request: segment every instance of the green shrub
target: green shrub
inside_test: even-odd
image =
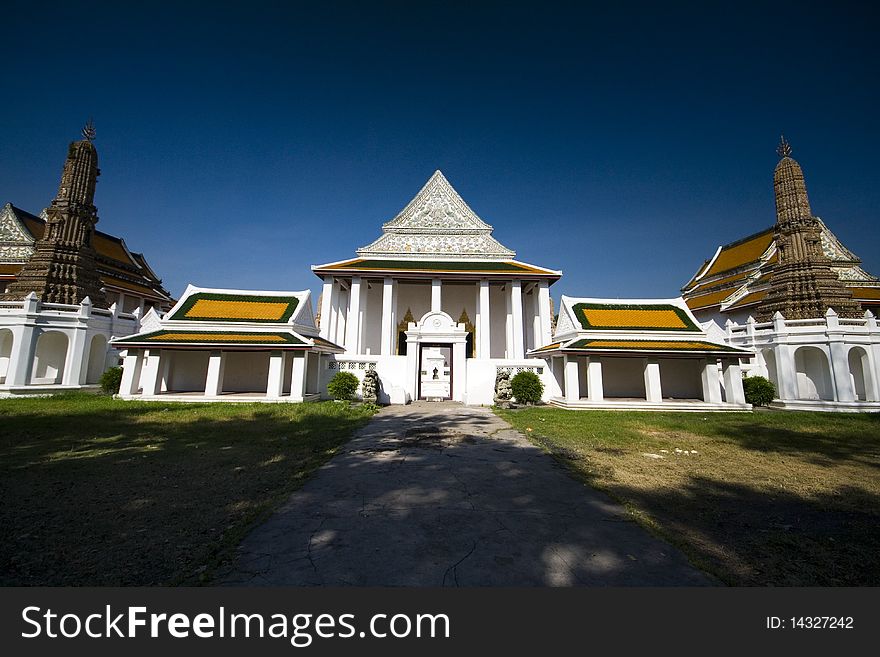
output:
[[[512,393],[517,402],[525,404],[531,404],[541,402],[544,386],[537,374],[530,371],[524,371],[515,375],[511,380]]]
[[[121,382],[123,370],[121,367],[112,367],[103,373],[99,381],[101,389],[108,394],[118,394]]]
[[[350,401],[354,396],[359,386],[359,380],[353,373],[340,371],[335,374],[328,384],[328,392],[333,399]]]
[[[767,406],[776,396],[776,389],[774,384],[766,378],[761,376],[750,376],[743,379],[743,386],[746,401],[754,406]]]

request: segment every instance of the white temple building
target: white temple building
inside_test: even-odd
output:
[[[753,356],[748,348],[738,348],[710,339],[681,298],[662,300],[621,300],[563,297],[554,342],[532,351],[531,355],[548,360],[556,379],[561,382],[562,395],[551,397],[550,404],[572,409],[591,408],[617,409],[706,411],[713,410],[750,410],[752,405],[745,403],[740,362]]]
[[[309,290],[296,292],[252,291],[199,288],[190,285],[175,306],[162,317],[152,311],[144,315],[140,333],[113,340],[113,346],[124,351],[123,375],[119,396],[125,399],[160,399],[168,401],[245,401],[298,402],[321,399],[323,389],[319,376],[322,355],[335,353],[342,349],[317,336]]]
[[[327,379],[340,369],[352,371],[361,377],[367,369],[376,369],[382,383],[380,401],[398,403],[419,399],[448,399],[469,404],[492,404],[497,369],[534,371],[542,378],[548,395],[559,394],[558,384],[544,362],[526,358],[526,352],[551,341],[551,307],[549,286],[561,277],[562,272],[514,260],[515,253],[492,238],[492,229],[465,202],[438,170],[407,206],[383,226],[382,236],[359,250],[354,258],[311,267],[323,281],[320,314],[320,336],[345,347],[345,353],[327,360],[323,378]],[[435,378],[434,369],[440,354],[444,358]]]

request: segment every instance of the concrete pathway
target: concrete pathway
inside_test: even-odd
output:
[[[505,586],[708,585],[713,581],[689,564],[677,550],[628,520],[621,506],[572,478],[562,467],[487,409],[425,402],[385,408],[301,489],[240,544],[236,564],[218,579],[225,585],[362,586]]]

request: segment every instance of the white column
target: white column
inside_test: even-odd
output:
[[[602,374],[602,364],[599,357],[587,357],[587,377],[588,397],[591,402],[600,402],[604,400],[604,392]]]
[[[536,336],[536,347],[544,346],[552,342],[550,307],[549,284],[547,280],[540,280],[538,286],[538,301],[539,307],[538,311],[540,326],[540,336]]]
[[[833,380],[834,400],[842,402],[851,402],[856,401],[855,389],[853,384],[853,380],[849,370],[848,351],[847,347],[842,341],[842,337],[837,339],[830,335],[830,345],[831,367]]]
[[[452,363],[453,367],[452,378],[452,397],[453,401],[466,402],[466,341],[457,342],[452,345]]]
[[[209,357],[209,361],[206,381],[205,396],[211,397],[218,396],[222,393],[222,386],[225,367],[225,352],[221,351],[211,351]]]
[[[406,391],[412,400],[417,400],[420,373],[420,357],[420,345],[415,337],[407,337],[407,351],[406,355],[407,363],[407,378]]]
[[[306,374],[305,357],[305,352],[295,351],[292,355],[292,364],[291,387],[290,395],[291,399],[299,401],[303,399],[305,388],[305,378]]]
[[[319,333],[320,337],[332,341],[330,334],[332,319],[333,298],[335,290],[334,280],[332,276],[325,276],[323,286],[321,301],[322,301],[320,310],[321,316],[321,321],[319,329]]]
[[[547,344],[542,342],[540,307],[540,294],[536,285],[531,292],[532,309],[531,307],[531,327],[528,335],[529,339],[526,345],[526,350],[538,348]]]
[[[703,401],[710,403],[721,403],[722,399],[721,394],[721,384],[717,362],[715,358],[708,358],[704,360],[701,373],[701,377],[703,394]]]
[[[338,345],[345,347],[347,317],[346,317],[349,295],[349,291],[342,288],[341,284],[337,283],[339,287],[337,295],[335,319],[336,323],[334,330],[335,340],[332,341]]]
[[[399,283],[395,280],[392,287],[391,322],[391,350],[390,352],[393,356],[397,351],[398,332],[397,327],[399,322],[398,315]]]
[[[735,404],[745,404],[745,399],[742,378],[741,367],[738,360],[722,360],[722,367],[724,387],[727,402]]]
[[[143,378],[143,397],[150,397],[155,396],[159,393],[160,385],[161,350],[151,349],[147,349],[144,353]]]
[[[385,277],[383,283],[383,299],[381,323],[381,348],[380,353],[383,355],[392,355],[394,352],[393,345],[394,341],[393,306],[395,281],[390,277]]]
[[[359,328],[361,293],[362,279],[358,276],[353,276],[349,293],[349,300],[347,317],[346,322],[346,334],[345,345],[346,353],[351,354],[355,354],[359,353]]]
[[[478,288],[478,319],[476,325],[478,342],[477,349],[477,356],[482,359],[487,359],[491,357],[491,345],[490,340],[491,330],[490,317],[491,319],[490,308],[489,281],[484,279],[479,281]]]
[[[128,397],[136,394],[139,386],[142,363],[142,351],[138,349],[132,349],[127,351],[123,361],[123,370],[119,394],[123,397]]]
[[[644,361],[644,376],[646,395],[646,400],[650,402],[662,402],[662,389],[661,384],[659,363],[657,359],[647,357]]]
[[[576,357],[566,355],[564,359],[564,389],[565,399],[568,401],[579,401],[580,397],[578,363]]]
[[[441,294],[442,286],[441,279],[435,277],[431,282],[431,312],[438,312],[442,310],[442,301]]]
[[[160,392],[165,392],[169,391],[170,385],[172,360],[172,356],[170,350],[163,350],[161,353],[161,365],[160,369],[159,386]]]
[[[512,354],[511,358],[518,359],[524,358],[522,304],[521,281],[515,280],[510,283],[511,314],[512,332]]]
[[[288,352],[280,350],[274,350],[270,352],[269,361],[269,368],[268,372],[266,397],[272,399],[282,398],[283,392],[284,375]]]

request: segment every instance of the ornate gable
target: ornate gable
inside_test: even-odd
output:
[[[469,207],[438,169],[410,203],[395,217],[383,225],[383,235],[371,244],[356,251],[359,256],[417,258],[427,258],[441,256],[445,258],[480,259],[509,259],[515,257],[515,252],[505,247],[491,237],[492,226],[486,223]]]
[[[0,211],[0,262],[7,262],[22,263],[27,261],[33,252],[34,239],[23,225],[12,208],[11,204],[7,203]]]

